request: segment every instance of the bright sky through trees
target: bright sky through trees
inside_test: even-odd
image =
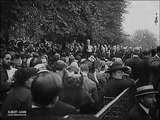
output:
[[[124,14],[125,19],[123,23],[123,26],[125,33],[129,34],[133,34],[135,30],[142,29],[147,29],[155,34],[157,38],[159,35],[160,18],[159,20],[160,16],[160,1],[158,0],[144,0],[142,1],[131,1],[131,3],[128,7],[127,9],[128,13],[126,14]],[[156,26],[154,21],[155,21],[156,14],[157,12],[158,20],[157,26]]]

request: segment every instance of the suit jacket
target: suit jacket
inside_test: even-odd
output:
[[[94,104],[92,109],[95,109],[94,112],[98,112],[103,106],[102,102],[103,104],[103,101],[101,99],[101,95],[97,89],[96,83],[94,82],[85,75],[83,75],[83,83],[82,88],[88,92],[94,101]]]
[[[160,81],[160,73],[159,75],[160,71],[160,57],[158,57],[157,53],[155,56],[149,59],[149,69],[151,81],[150,81],[153,85],[156,91],[157,89],[158,91],[158,84]]]
[[[155,56],[149,59],[149,64],[150,78],[150,83],[153,84],[155,90],[158,91],[159,90],[159,93],[157,94],[156,95],[157,104],[159,105],[157,105],[159,110],[160,110],[160,96],[159,98],[160,94],[160,89],[159,88],[158,90],[158,86],[160,82],[160,56],[159,58],[157,53]]]
[[[83,83],[82,87],[87,90],[90,94],[94,93],[97,89],[96,87],[96,83],[94,82],[86,76],[84,74],[83,76]]]
[[[105,85],[104,83],[103,92],[104,96],[111,97],[116,97],[117,96],[127,88],[132,86],[133,84],[134,86],[134,82],[128,79],[127,76],[124,76],[123,79],[118,79],[111,77],[107,80],[106,81]]]
[[[126,118],[126,120],[152,120],[149,116],[143,109],[139,104],[135,104],[128,114]]]
[[[131,74],[130,75],[131,78],[135,80],[139,77],[140,70],[139,69],[139,64],[141,61],[142,60],[138,57],[134,57],[130,58],[125,61],[125,65],[128,66],[130,66],[132,70]]]
[[[140,70],[139,76],[139,80],[137,84],[139,84],[139,86],[147,85],[149,82],[149,75],[150,77],[149,72],[149,66],[148,62],[149,58],[143,58],[142,61],[139,62],[139,72]]]

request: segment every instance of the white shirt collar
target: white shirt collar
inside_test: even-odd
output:
[[[149,114],[149,109],[144,106],[143,105],[139,103],[139,104],[146,113]]]
[[[32,105],[31,109],[32,108],[40,108],[40,106]]]
[[[138,55],[133,55],[133,57],[138,57]]]

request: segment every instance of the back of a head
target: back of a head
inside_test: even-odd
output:
[[[144,52],[142,52],[144,56],[146,56],[150,55],[151,51],[150,53],[150,50],[146,49],[144,50],[142,51]]]
[[[82,84],[83,84],[83,80],[81,75],[79,76],[73,76],[67,75],[62,79],[64,79],[63,82],[63,88],[65,88],[76,89],[81,88]]]
[[[30,63],[30,67],[33,67],[37,65],[37,64],[41,64],[42,62],[43,61],[39,58],[34,58],[32,59],[31,59]]]
[[[31,91],[33,99],[33,101],[34,101],[36,105],[41,106],[46,106],[50,104],[56,97],[60,91],[62,87],[62,81],[60,77],[55,73],[51,72],[47,72],[39,74],[37,78],[33,81],[31,87]]]
[[[67,68],[67,64],[62,60],[57,60],[54,64],[53,66],[55,71],[58,70],[64,70],[62,69]]]
[[[133,55],[139,55],[140,53],[140,48],[139,47],[135,47],[134,49],[133,47]]]
[[[37,74],[38,70],[38,69],[30,67],[31,68],[26,67],[28,68],[22,68],[17,70],[14,75],[14,82],[16,83],[13,83],[17,86],[24,86],[26,81],[33,76],[35,76]]]
[[[100,69],[102,66],[102,61],[101,60],[97,60],[95,61],[94,62],[94,69]]]
[[[118,63],[123,64],[123,62],[121,58],[117,57],[114,59],[114,62]]]
[[[81,63],[80,68],[83,73],[84,71],[88,72],[89,70],[88,65],[86,64],[82,64]]]
[[[59,53],[56,53],[53,57],[54,61],[60,60],[60,56],[61,57]]]

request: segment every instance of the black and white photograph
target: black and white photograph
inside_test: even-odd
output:
[[[0,120],[160,120],[160,18],[160,0],[0,0],[0,15],[1,19],[0,32]]]

